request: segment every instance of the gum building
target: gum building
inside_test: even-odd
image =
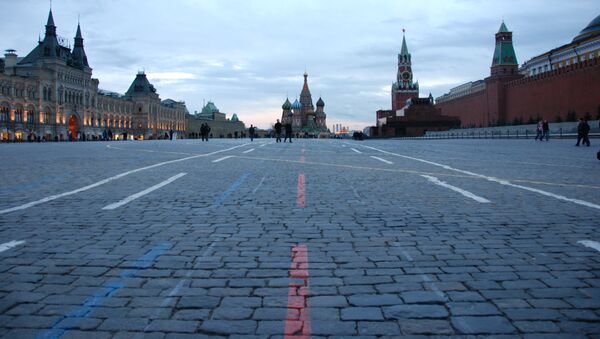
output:
[[[32,51],[24,57],[18,57],[14,50],[10,49],[6,51],[5,57],[0,59],[0,139],[4,141],[13,141],[38,139],[51,140],[93,140],[102,138],[105,133],[114,139],[142,139],[161,138],[171,130],[183,133],[185,129],[185,115],[187,110],[184,102],[169,99],[161,100],[155,88],[148,80],[144,72],[139,72],[125,94],[99,89],[99,80],[92,77],[92,71],[86,55],[81,27],[78,23],[73,48],[63,39],[58,36],[51,9],[45,28],[45,34]]]

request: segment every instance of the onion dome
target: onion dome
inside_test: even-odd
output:
[[[320,96],[316,104],[317,107],[324,107],[325,103],[324,105],[324,102]]]
[[[301,109],[301,105],[299,101],[298,100],[297,98],[292,105],[292,109]]]
[[[285,110],[289,110],[293,107],[292,106],[288,98],[286,98],[286,100],[282,106],[282,109]]]
[[[573,42],[576,42],[581,41],[593,36],[600,35],[600,15],[599,15],[594,19],[581,31],[579,33],[573,40]]]

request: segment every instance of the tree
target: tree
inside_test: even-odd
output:
[[[592,120],[592,116],[590,112],[586,112],[584,116],[584,118],[587,122],[588,121]]]
[[[570,122],[574,122],[577,121],[577,115],[575,111],[574,110],[567,113],[567,117],[566,121]]]
[[[562,118],[560,114],[559,113],[556,117],[555,121],[556,123],[560,123],[563,122]]]

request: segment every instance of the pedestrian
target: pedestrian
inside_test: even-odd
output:
[[[200,132],[202,141],[205,141],[206,135],[207,134],[206,131],[206,124],[204,123],[201,124]]]
[[[542,120],[539,120],[537,124],[536,130],[536,134],[535,141],[539,140],[538,139],[538,137],[540,141],[542,141],[543,129],[543,124]]]
[[[206,129],[205,141],[207,142],[209,141],[209,137],[211,129],[209,125],[207,124],[209,123],[205,123]]]
[[[547,120],[545,119],[544,118],[542,126],[543,130],[543,134],[542,137],[545,137],[547,142],[548,140],[549,142],[549,124]]]
[[[255,134],[255,127],[251,124],[250,128],[249,129],[249,134],[251,141],[252,142],[254,138]]]
[[[289,140],[289,142],[292,143],[292,126],[290,122],[286,123],[284,127],[285,129],[285,134],[284,141],[285,143],[288,138]]]
[[[589,135],[590,127],[586,120],[585,120],[581,118],[578,120],[580,121],[578,125],[578,134],[576,146],[579,146],[581,141],[584,145],[585,145],[589,147],[590,146]]]
[[[278,118],[277,121],[275,125],[274,125],[276,136],[276,142],[281,142],[281,139],[282,125],[279,120]]]
[[[170,129],[169,134],[169,139],[172,140],[173,140],[173,136],[174,132],[173,129]]]

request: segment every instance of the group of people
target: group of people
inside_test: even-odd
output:
[[[200,128],[200,132],[202,141],[208,141],[209,135],[209,134],[211,130],[210,126],[206,123],[202,123]]]
[[[545,136],[546,141],[549,141],[549,125],[546,119],[542,120],[539,120],[537,125],[535,141],[539,140],[538,139],[538,137],[541,142]]]
[[[276,142],[281,142],[281,140],[282,126],[285,130],[284,143],[289,139],[289,142],[292,143],[292,127],[291,123],[287,123],[284,125],[282,125],[278,118],[277,121],[274,126],[276,138]]]

